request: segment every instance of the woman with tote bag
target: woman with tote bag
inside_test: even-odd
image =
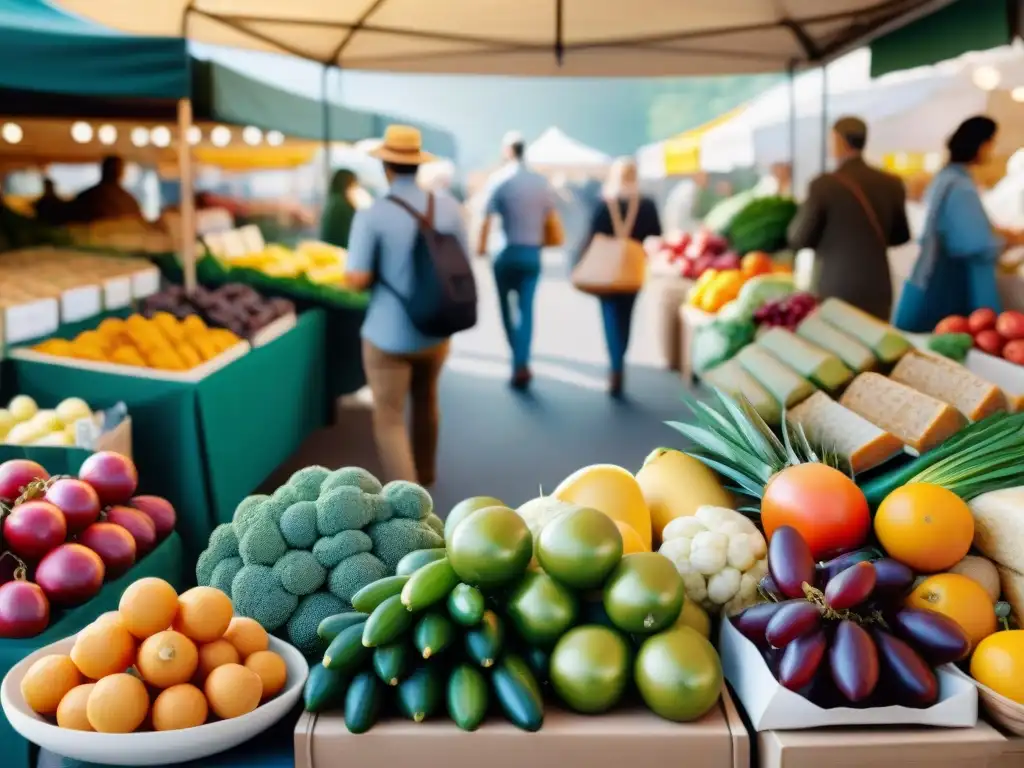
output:
[[[583,241],[582,255],[572,273],[572,282],[576,288],[599,298],[611,366],[608,391],[615,397],[622,395],[624,378],[624,361],[629,339],[633,309],[646,273],[646,259],[642,244],[646,238],[661,235],[661,227],[657,209],[653,201],[640,195],[637,186],[637,166],[631,158],[618,159],[611,167],[601,200],[595,207],[589,234]]]

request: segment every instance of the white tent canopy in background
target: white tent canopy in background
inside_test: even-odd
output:
[[[792,66],[828,60],[863,45],[869,39],[948,4],[953,0],[690,0],[470,0],[268,0],[54,0],[59,6],[113,28],[137,34],[187,37],[198,41],[299,56],[348,70],[441,73],[507,74],[527,76],[640,76],[707,75],[783,71]]]
[[[526,147],[526,160],[530,165],[548,168],[559,168],[569,170],[595,170],[608,166],[612,160],[609,156],[572,138],[556,127],[552,126],[546,130],[534,141]]]

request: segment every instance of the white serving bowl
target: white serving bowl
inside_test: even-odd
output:
[[[270,649],[281,655],[287,666],[287,685],[277,696],[244,716],[210,723],[194,728],[161,732],[143,732],[127,734],[101,734],[60,728],[35,713],[25,704],[20,688],[22,680],[33,663],[48,654],[69,654],[76,639],[72,636],[40,649],[29,655],[10,670],[0,685],[0,704],[12,728],[29,741],[53,753],[80,761],[121,766],[147,766],[180,763],[205,757],[227,750],[252,739],[272,726],[289,712],[299,699],[308,673],[308,664],[300,652],[289,644],[274,637],[270,637]]]

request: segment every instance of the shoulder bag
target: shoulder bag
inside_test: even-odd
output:
[[[646,255],[641,243],[631,237],[639,210],[639,196],[634,196],[629,201],[624,219],[617,200],[608,200],[607,204],[612,224],[613,236],[596,233],[579,262],[573,270],[571,276],[572,284],[580,291],[594,295],[637,293],[643,286],[646,270]]]
[[[832,176],[855,197],[863,210],[876,236],[884,249],[888,249],[889,245],[889,240],[879,220],[876,212],[864,194],[862,189],[853,181],[843,176],[839,173],[836,173]]]

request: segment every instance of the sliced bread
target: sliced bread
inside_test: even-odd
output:
[[[890,375],[891,379],[951,405],[971,421],[976,421],[997,412],[1007,411],[1008,406],[1006,398],[1000,389],[953,360],[937,355],[918,350],[911,350],[897,363]]]
[[[902,451],[904,446],[900,439],[880,428],[861,416],[837,402],[819,390],[806,400],[788,411],[786,417],[791,424],[801,426],[811,444],[826,450],[832,450],[847,459],[854,473],[859,473],[878,466]]]

